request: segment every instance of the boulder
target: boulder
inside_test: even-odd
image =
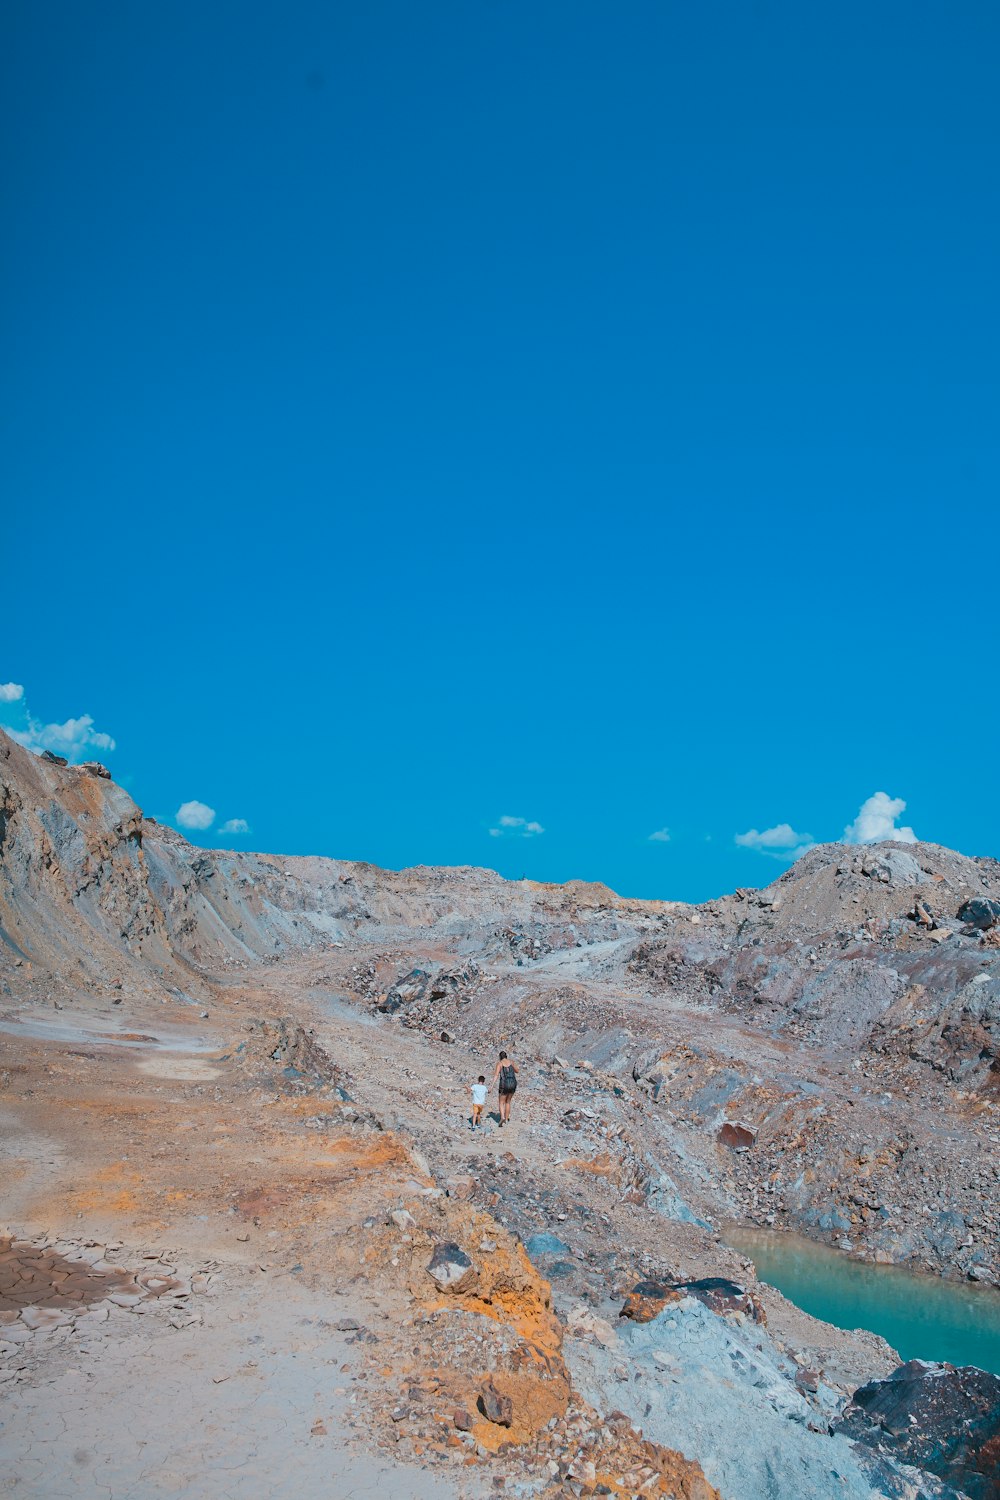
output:
[[[898,847],[882,848],[863,860],[861,870],[861,875],[885,884],[904,886],[911,886],[923,883],[925,877],[920,865],[914,857]]]
[[[490,1423],[509,1428],[512,1424],[513,1411],[511,1398],[498,1390],[491,1377],[483,1384],[477,1403],[478,1408]]]
[[[455,1242],[440,1242],[436,1246],[427,1267],[427,1272],[441,1290],[453,1293],[462,1293],[470,1289],[474,1285],[477,1278],[476,1268],[468,1255]]]
[[[680,1294],[694,1297],[718,1315],[741,1314],[750,1318],[756,1323],[766,1326],[766,1313],[761,1303],[741,1285],[726,1278],[706,1278],[697,1280],[675,1283],[675,1288]]]
[[[974,897],[964,903],[957,912],[957,919],[977,930],[986,931],[1000,924],[1000,901],[984,897]]]
[[[111,774],[109,769],[101,763],[96,761],[88,761],[81,764],[80,769],[83,772],[102,779],[111,780]]]
[[[567,1313],[567,1330],[570,1335],[576,1338],[594,1341],[604,1348],[610,1348],[615,1344],[617,1337],[611,1325],[584,1304],[578,1304]]]
[[[550,1232],[539,1232],[529,1237],[525,1242],[525,1249],[530,1257],[553,1256],[569,1255],[571,1249],[566,1243]]]
[[[960,1367],[912,1360],[898,1367],[886,1380],[872,1382],[856,1391],[836,1428],[852,1440],[939,1477],[971,1500],[1000,1500],[1000,1378],[973,1366]]]
[[[681,1300],[682,1294],[670,1283],[653,1280],[643,1280],[638,1283],[626,1297],[620,1316],[641,1323],[652,1321],[668,1305]]]
[[[727,1121],[721,1127],[718,1134],[719,1143],[734,1150],[747,1150],[755,1144],[756,1136],[752,1129],[738,1123]]]

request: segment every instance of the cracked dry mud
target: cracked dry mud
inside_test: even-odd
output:
[[[201,851],[147,819],[104,777],[39,763],[0,738],[0,1490],[27,1496],[430,1496],[632,1494],[741,1500],[801,1494],[929,1497],[966,1493],[829,1431],[853,1391],[899,1364],[882,1339],[817,1323],[756,1280],[752,1264],[721,1239],[726,1222],[786,1226],[940,1274],[996,1279],[996,962],[989,932],[952,930],[941,940],[914,922],[914,870],[889,855],[815,850],[772,888],[700,906],[622,901],[601,886],[540,887],[475,870],[386,872],[358,864]],[[940,909],[1000,888],[995,865],[920,845],[911,861]],[[511,1126],[468,1129],[469,1085],[506,1045],[521,1067]],[[618,1316],[637,1283],[688,1283],[641,1310],[645,1323]],[[698,1288],[709,1277],[741,1284],[731,1297]]]

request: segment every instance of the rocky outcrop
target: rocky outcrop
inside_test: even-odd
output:
[[[650,1322],[671,1305],[687,1297],[694,1298],[719,1315],[738,1314],[762,1325],[766,1325],[766,1314],[762,1304],[744,1287],[726,1278],[715,1277],[688,1281],[668,1282],[645,1280],[638,1283],[627,1296],[621,1309],[620,1316],[638,1323]]]
[[[809,1496],[811,1500],[909,1500],[945,1494],[934,1479],[918,1491],[911,1471],[904,1471],[895,1458],[852,1443],[845,1434],[830,1435],[830,1419],[838,1407],[836,1393],[819,1378],[814,1392],[798,1378],[801,1372],[760,1326],[744,1318],[720,1316],[688,1295],[649,1322],[621,1321],[618,1343],[607,1349],[592,1339],[569,1339],[565,1356],[576,1386],[593,1402],[612,1389],[624,1415],[654,1441],[701,1456],[707,1479],[729,1500]]]
[[[427,1267],[427,1273],[441,1291],[452,1293],[464,1293],[470,1291],[478,1280],[476,1269],[470,1257],[455,1242],[443,1242],[436,1245]]]
[[[973,1367],[962,1368],[913,1360],[901,1365],[887,1380],[873,1382],[859,1389],[837,1426],[839,1431],[881,1454],[936,1475],[972,1500],[997,1500],[1000,1495],[1000,1378]]]
[[[0,937],[15,953],[67,978],[105,973],[109,965],[132,959],[159,966],[172,960],[162,912],[150,895],[141,812],[125,791],[109,780],[29,754],[0,731]]]
[[[670,1304],[681,1300],[682,1294],[670,1283],[647,1279],[639,1282],[627,1295],[619,1316],[642,1323],[652,1321]]]
[[[993,900],[982,897],[976,897],[964,903],[957,912],[957,919],[978,930],[985,931],[1000,925],[1000,900]]]

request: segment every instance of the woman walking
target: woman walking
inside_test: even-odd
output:
[[[501,1050],[492,1081],[498,1085],[500,1127],[509,1122],[512,1099],[516,1090],[518,1067],[508,1056],[507,1052]]]

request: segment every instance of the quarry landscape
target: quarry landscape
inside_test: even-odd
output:
[[[203,850],[144,814],[102,765],[34,756],[0,734],[0,1492],[44,1500],[68,1497],[474,1496],[877,1497],[1000,1497],[1000,1369],[910,1357],[871,1331],[819,1321],[765,1281],[745,1247],[783,1233],[873,1268],[914,1272],[912,1285],[979,1299],[983,1329],[1000,1328],[1000,862],[921,843],[817,844],[769,884],[697,904],[627,899],[598,884],[546,885],[469,867],[390,870],[333,859]],[[469,1087],[504,1048],[520,1067],[511,1124],[500,1130],[492,1093],[481,1132],[469,1129]]]

